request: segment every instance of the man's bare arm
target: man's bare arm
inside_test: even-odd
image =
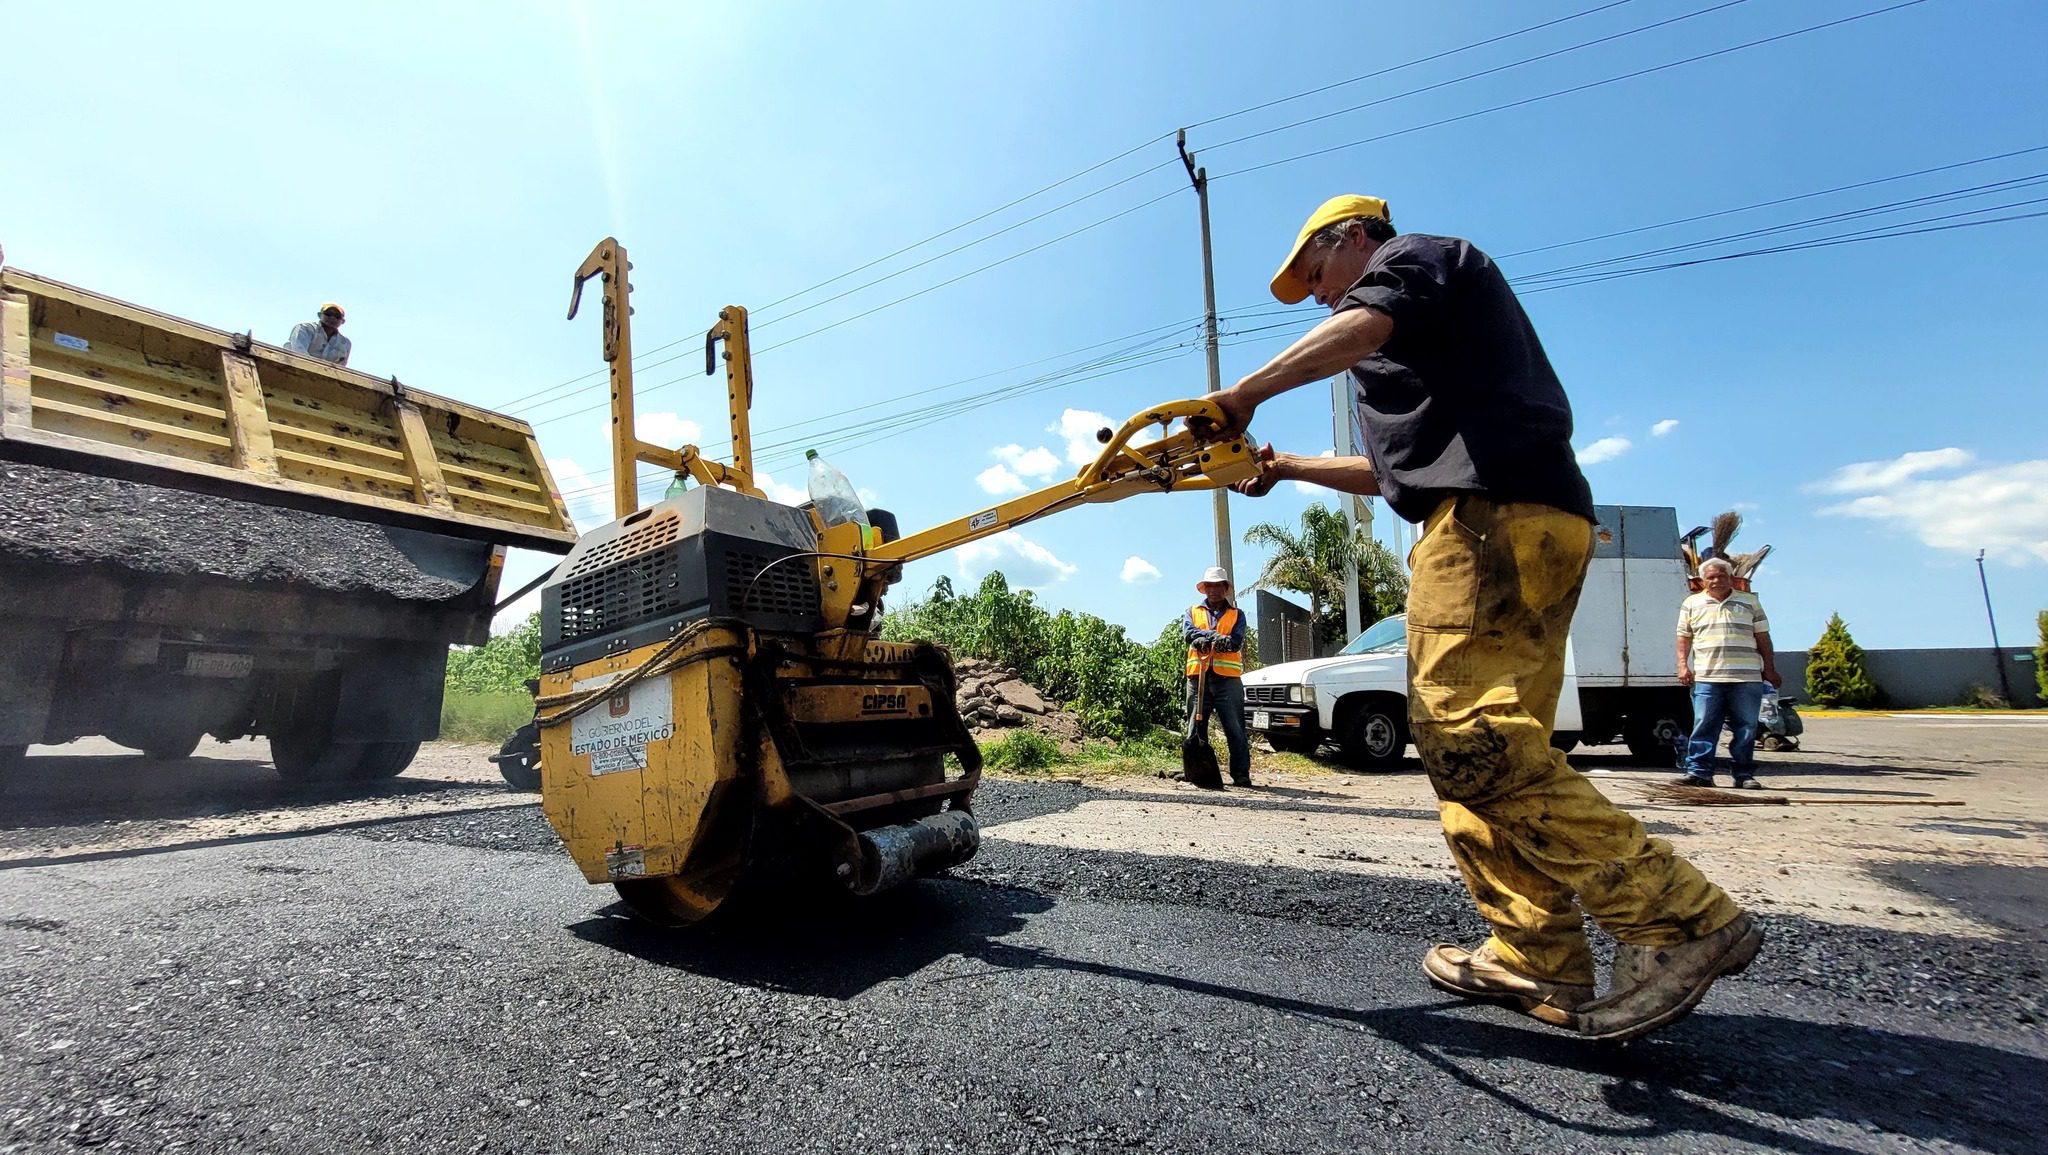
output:
[[[1682,685],[1692,685],[1694,676],[1690,666],[1690,657],[1692,646],[1692,638],[1687,635],[1681,634],[1676,637],[1677,677]]]
[[[1782,688],[1783,679],[1776,669],[1774,648],[1768,631],[1754,633],[1754,640],[1761,662],[1765,679],[1777,688]]]
[[[1320,323],[1267,363],[1231,387],[1208,395],[1208,399],[1220,406],[1235,429],[1243,429],[1258,405],[1275,395],[1344,371],[1381,347],[1392,336],[1393,320],[1389,315],[1370,308],[1354,308],[1335,314]]]
[[[1274,453],[1260,478],[1238,483],[1234,488],[1249,496],[1262,496],[1280,481],[1293,480],[1355,495],[1378,496],[1380,491],[1370,459],[1362,456],[1334,457],[1314,457],[1291,453]]]

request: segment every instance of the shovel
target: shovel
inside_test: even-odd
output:
[[[1181,746],[1182,772],[1184,780],[1200,788],[1218,790],[1224,789],[1216,753],[1209,741],[1206,720],[1206,677],[1209,670],[1209,660],[1205,659],[1200,670],[1194,706]]]

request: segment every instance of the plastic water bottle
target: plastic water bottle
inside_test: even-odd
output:
[[[855,489],[845,475],[822,459],[814,448],[805,452],[809,463],[808,492],[823,525],[827,527],[850,522],[866,527],[870,525],[864,505]]]
[[[685,493],[688,488],[688,474],[678,470],[664,492],[663,500],[673,499]]]

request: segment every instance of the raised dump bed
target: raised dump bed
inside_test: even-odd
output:
[[[528,425],[515,419],[8,268],[0,271],[0,728],[0,773],[21,767],[26,746],[100,734],[160,758],[189,754],[201,737],[267,736],[278,771],[299,778],[381,777],[403,771],[421,741],[437,733],[447,646],[486,640],[507,546],[564,552],[576,535]]]

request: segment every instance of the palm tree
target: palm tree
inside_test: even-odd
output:
[[[1403,609],[1408,583],[1391,549],[1362,532],[1353,532],[1341,511],[1316,502],[1303,510],[1299,533],[1273,522],[1251,526],[1244,534],[1246,544],[1268,546],[1274,551],[1250,587],[1293,591],[1309,598],[1312,628],[1318,641],[1326,641],[1332,627],[1340,631],[1347,561],[1356,562],[1364,626]],[[1326,610],[1339,612],[1339,619],[1326,622]]]

